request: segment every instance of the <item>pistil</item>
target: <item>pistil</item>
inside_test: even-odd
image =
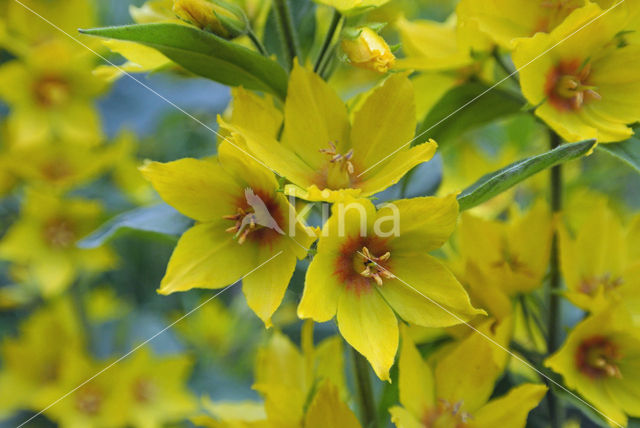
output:
[[[360,254],[364,259],[364,263],[365,269],[359,274],[365,277],[374,279],[376,283],[380,286],[383,284],[383,279],[392,279],[396,277],[384,267],[381,264],[389,259],[391,255],[389,251],[378,257],[372,255],[367,247],[363,247]]]

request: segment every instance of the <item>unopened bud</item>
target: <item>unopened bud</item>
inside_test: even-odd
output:
[[[221,0],[174,0],[173,5],[173,10],[179,18],[196,26],[204,30],[209,31],[221,37],[228,39],[234,38],[246,33],[248,26],[248,21],[243,11],[240,7],[225,2]]]
[[[345,38],[342,42],[342,48],[351,63],[356,66],[372,70],[381,73],[387,72],[393,65],[395,61],[395,57],[390,48],[383,38],[370,28],[363,27],[356,38],[352,39]]]

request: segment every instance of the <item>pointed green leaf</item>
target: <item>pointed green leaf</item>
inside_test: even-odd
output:
[[[425,133],[426,137],[435,139],[441,145],[459,136],[465,132],[489,123],[496,119],[520,112],[525,101],[506,91],[477,82],[470,82],[453,88],[444,95],[433,107],[429,112],[418,130],[418,134]]]
[[[481,177],[477,182],[463,191],[458,197],[460,210],[470,209],[505,191],[529,177],[543,170],[564,162],[578,158],[590,152],[596,144],[596,140],[587,140],[581,142],[562,145],[554,149],[542,154],[526,158],[511,164],[499,170]]]
[[[242,86],[248,89],[270,92],[283,99],[286,95],[287,75],[283,68],[276,62],[242,46],[191,26],[168,23],[142,24],[81,30],[82,33],[116,39],[137,42],[157,50],[187,70],[199,75],[230,86]]]
[[[77,246],[81,248],[93,248],[98,247],[124,230],[135,230],[147,232],[152,232],[167,235],[180,235],[187,229],[192,226],[193,221],[180,213],[170,206],[164,203],[151,206],[138,208],[123,213],[116,216],[107,222],[98,229],[77,243]]]
[[[640,139],[634,137],[625,141],[617,143],[599,144],[598,149],[618,158],[640,173]]]

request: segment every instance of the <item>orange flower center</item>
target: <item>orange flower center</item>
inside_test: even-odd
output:
[[[147,403],[153,400],[156,394],[156,387],[153,382],[147,379],[138,379],[133,386],[133,394],[136,401],[140,403]]]
[[[71,92],[70,87],[68,82],[58,76],[44,76],[35,82],[33,89],[33,93],[36,100],[39,105],[46,108],[56,107],[65,104],[70,98]]]
[[[279,235],[285,234],[280,227],[284,219],[277,200],[272,196],[264,192],[259,191],[255,192],[251,189],[246,189],[244,196],[238,199],[236,213],[234,214],[223,216],[223,219],[233,221],[234,225],[226,229],[226,232],[233,233],[239,244],[243,244],[248,239],[261,244],[269,244]]]
[[[599,277],[595,276],[582,279],[581,283],[579,288],[580,292],[589,295],[593,295],[602,287],[605,292],[611,291],[623,284],[624,282],[623,278],[619,277],[612,278],[610,273],[607,273]]]
[[[559,111],[574,111],[578,110],[587,102],[601,99],[596,87],[589,84],[589,80],[591,72],[591,64],[581,64],[576,60],[568,62],[562,62],[558,65],[550,70],[547,76],[545,87],[545,92],[550,103]]]
[[[76,394],[76,409],[82,413],[89,415],[96,415],[100,410],[102,403],[103,399],[102,392],[98,388],[90,386],[86,386],[79,390]]]
[[[582,341],[577,350],[575,356],[575,360],[579,371],[591,378],[595,379],[612,377],[621,378],[622,376],[617,363],[621,357],[618,347],[608,338],[599,335],[588,338]]]
[[[428,409],[424,414],[422,420],[422,424],[424,428],[468,428],[468,421],[471,417],[470,414],[461,410],[463,402],[459,401],[453,404],[446,400],[439,399],[436,407]]]
[[[348,289],[353,290],[357,293],[365,292],[371,289],[372,285],[382,286],[385,279],[390,279],[394,278],[390,268],[390,264],[391,254],[388,250],[386,240],[376,237],[358,237],[348,238],[341,247],[336,261],[334,273],[339,279]]]
[[[44,239],[51,247],[58,248],[69,248],[76,240],[76,234],[75,226],[72,221],[62,218],[53,218],[46,222],[42,231]]]

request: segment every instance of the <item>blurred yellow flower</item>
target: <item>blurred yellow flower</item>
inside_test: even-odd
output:
[[[331,87],[313,72],[295,63],[290,79],[287,99],[284,111],[284,129],[281,143],[263,131],[258,131],[237,125],[221,122],[221,126],[243,141],[251,152],[281,175],[294,183],[285,187],[285,193],[312,201],[335,201],[347,196],[368,196],[383,190],[395,183],[408,171],[415,166],[430,159],[436,151],[436,143],[432,141],[412,147],[408,144],[415,134],[416,122],[413,88],[409,79],[403,74],[392,75],[368,96],[361,107],[353,113],[352,125],[346,107]]]
[[[53,195],[30,191],[27,195],[20,218],[12,224],[0,243],[0,258],[25,266],[29,275],[35,280],[43,295],[52,296],[61,292],[70,285],[81,274],[104,271],[115,265],[115,255],[106,247],[85,250],[75,246],[78,240],[97,228],[101,221],[102,209],[98,202],[79,199],[60,199]]]
[[[314,233],[297,221],[295,211],[284,196],[277,191],[279,184],[271,172],[227,142],[223,142],[218,149],[218,158],[210,160],[184,159],[167,163],[150,162],[140,169],[165,201],[198,223],[182,235],[173,253],[158,292],[165,294],[197,288],[222,288],[248,275],[243,281],[243,290],[249,306],[267,325],[271,326],[271,317],[280,304],[298,259],[306,257],[308,247],[315,239]],[[271,258],[275,259],[256,269]]]
[[[359,14],[381,6],[390,1],[388,0],[313,0],[317,3],[322,4],[337,9],[341,14],[349,16]]]
[[[463,212],[459,232],[460,254],[465,264],[470,262],[503,292],[510,296],[530,292],[541,286],[548,266],[553,226],[551,214],[545,201],[539,200],[525,213],[519,213],[514,207],[509,221],[487,220]]]
[[[570,142],[596,137],[600,143],[624,140],[634,133],[627,125],[640,120],[640,85],[636,70],[640,70],[640,45],[618,43],[616,37],[627,28],[629,15],[624,8],[616,8],[606,13],[597,5],[592,3],[575,11],[550,33],[538,33],[533,38],[519,40],[513,53],[513,60],[520,73],[521,90],[530,104],[536,107],[535,113],[563,138]],[[588,24],[588,30],[578,31]]]
[[[490,399],[496,380],[503,369],[506,353],[479,333],[473,333],[458,344],[436,363],[434,368],[423,360],[408,334],[403,334],[403,340],[399,363],[399,389],[401,406],[390,407],[392,421],[398,428],[414,428],[422,426],[435,427],[451,427],[492,428],[496,427],[525,428],[528,412],[536,407],[545,394],[547,389],[544,385],[530,384],[519,385],[500,397]],[[500,354],[496,357],[496,348]]]
[[[242,33],[246,32],[247,20],[242,11],[238,6],[219,0],[173,0],[173,10],[179,18],[198,27],[203,30],[209,31],[221,37],[229,39],[236,37]]]
[[[354,200],[334,205],[332,215],[324,226],[318,245],[318,252],[312,261],[306,275],[304,292],[298,308],[299,317],[312,319],[317,322],[325,322],[337,315],[338,327],[345,340],[368,359],[377,375],[384,380],[389,380],[389,370],[393,363],[398,343],[398,323],[396,314],[407,322],[429,327],[441,327],[459,324],[485,312],[472,307],[465,290],[441,262],[426,253],[437,249],[448,239],[456,224],[458,209],[455,194],[444,198],[425,197],[397,201],[378,210],[366,199]],[[399,222],[399,230],[396,234],[381,230],[383,219],[389,219],[396,211]]]
[[[117,386],[114,392],[114,400],[120,400],[120,412],[125,414],[127,419],[127,426],[138,428],[160,428],[171,422],[177,422],[183,420],[194,412],[197,408],[195,399],[185,388],[193,361],[186,355],[154,356],[147,347],[138,350],[128,359],[121,363],[116,381]]]
[[[94,64],[94,57],[85,51],[79,51],[68,42],[60,40],[51,40],[30,49],[25,57],[12,60],[5,63],[0,67],[0,97],[12,109],[7,121],[11,147],[26,147],[46,143],[55,138],[68,142],[87,145],[97,144],[102,138],[100,121],[94,106],[94,100],[105,88],[104,82],[90,74]]]
[[[382,73],[386,73],[393,65],[395,61],[395,57],[390,48],[383,38],[369,27],[363,27],[359,29],[359,34],[355,39],[343,38],[341,45],[342,49],[347,56],[349,63],[359,67]]]
[[[597,312],[615,301],[621,301],[630,308],[635,308],[640,302],[640,257],[632,255],[632,248],[637,245],[637,237],[633,233],[633,229],[624,227],[615,213],[606,206],[606,201],[602,201],[591,208],[575,233],[566,225],[560,228],[561,269],[568,289],[565,296],[574,304],[587,311]]]
[[[567,387],[574,389],[601,411],[610,420],[606,421],[612,426],[618,424],[627,426],[627,415],[636,417],[640,416],[640,359],[640,338],[637,325],[624,307],[613,305],[596,314],[589,317],[573,328],[564,344],[559,351],[546,360],[545,364],[556,372],[561,374]]]

